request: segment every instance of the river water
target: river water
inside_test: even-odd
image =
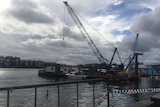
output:
[[[5,87],[19,86],[26,85],[44,84],[51,83],[58,81],[66,81],[69,79],[50,79],[42,78],[38,76],[38,69],[34,69],[8,68],[0,68],[0,88]],[[149,100],[152,95],[157,94],[155,93],[151,93],[135,94],[131,95],[119,93],[111,93],[110,96],[110,107],[128,107],[129,105],[141,100]],[[34,89],[24,89],[22,90],[11,90],[10,95],[10,104],[9,102],[10,107],[33,107],[34,105]],[[53,87],[48,87],[38,88],[37,91],[37,107],[58,107],[58,96],[57,92],[58,90],[57,86],[51,86]],[[77,107],[76,87],[75,83],[70,85],[64,85],[60,86],[60,107]],[[93,85],[86,83],[83,83],[79,84],[79,107],[93,107]],[[124,89],[143,88],[156,88],[160,86],[160,82],[158,81],[152,81],[148,78],[142,78],[139,83],[135,83],[124,85],[119,85],[121,84],[115,85],[110,85],[110,87],[115,88]],[[97,83],[95,86],[95,106],[98,107],[107,107],[107,97],[105,96],[107,93],[107,89],[105,84],[101,83]],[[7,99],[7,92],[5,91],[0,91],[0,107],[6,107]],[[48,97],[46,94],[48,89]]]

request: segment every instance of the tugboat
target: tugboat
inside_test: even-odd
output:
[[[42,77],[55,78],[66,78],[65,72],[64,74],[63,71],[57,70],[56,67],[52,66],[46,66],[48,67],[38,70],[38,76]]]

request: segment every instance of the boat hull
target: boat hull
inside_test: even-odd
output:
[[[86,79],[87,76],[85,75],[71,75],[73,74],[69,75],[71,74],[66,74],[67,78],[70,79]]]
[[[38,76],[43,77],[56,78],[66,78],[67,77],[64,73],[54,72],[40,72],[39,71]]]

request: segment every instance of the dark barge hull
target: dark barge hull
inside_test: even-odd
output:
[[[42,73],[38,73],[38,76],[42,77],[51,78],[66,78],[67,77],[64,73],[52,72],[40,72]]]
[[[94,76],[90,76],[92,75],[88,76],[87,75],[86,79],[92,79],[99,78],[103,78],[107,80],[108,81],[120,82],[131,81],[138,81],[139,79],[139,77],[134,75],[133,75],[129,78],[125,77],[127,78],[122,77],[124,78],[120,77],[108,77],[104,75]]]

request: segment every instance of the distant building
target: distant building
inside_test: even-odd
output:
[[[32,67],[30,68],[34,67],[32,68],[41,67],[45,67],[45,62],[41,61],[29,60],[21,60],[20,57],[14,56],[0,56],[0,67],[7,67],[5,68],[13,67]]]
[[[160,63],[153,63],[151,64],[147,64],[146,67],[147,65],[147,70],[149,74],[155,74],[160,73]]]

